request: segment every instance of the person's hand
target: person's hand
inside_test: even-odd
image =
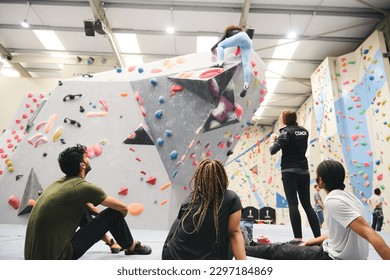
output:
[[[272,133],[270,137],[271,141],[275,141],[278,137],[278,135],[274,133]]]
[[[308,246],[307,241],[304,241],[297,246]]]

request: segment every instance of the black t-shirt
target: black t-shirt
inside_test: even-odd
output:
[[[184,221],[184,230],[179,222],[185,212],[188,208],[188,204],[189,198],[183,203],[179,211],[179,214],[172,226],[163,247],[162,259],[186,260],[220,259],[231,259],[232,255],[229,252],[229,247],[228,226],[229,216],[237,211],[241,211],[242,207],[240,200],[237,194],[230,190],[226,190],[224,194],[222,204],[219,211],[219,242],[216,242],[216,236],[214,222],[214,218],[212,206],[208,209],[203,223],[198,233],[194,229],[192,220],[193,214],[198,209],[196,204],[192,212]]]

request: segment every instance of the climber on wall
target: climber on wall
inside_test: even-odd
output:
[[[223,61],[224,57],[224,49],[232,47],[239,47],[241,53],[241,57],[244,79],[244,85],[242,90],[240,94],[241,97],[245,97],[249,87],[250,73],[250,61],[253,35],[254,29],[244,29],[244,27],[235,25],[230,25],[225,28],[225,33],[220,39],[211,49],[213,53],[216,49],[217,55],[217,62],[213,67],[223,67],[224,63]]]

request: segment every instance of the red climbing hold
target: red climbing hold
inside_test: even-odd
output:
[[[124,187],[120,188],[120,189],[118,193],[118,194],[123,195],[127,195],[128,193],[128,189],[129,188]]]
[[[154,177],[150,177],[146,182],[152,185],[155,185],[156,184],[156,180],[158,180]]]
[[[20,205],[20,200],[15,195],[11,195],[8,199],[8,203],[15,209],[18,209]]]
[[[199,78],[206,79],[213,77],[223,72],[225,70],[222,68],[212,68],[210,69],[209,69],[200,74]]]

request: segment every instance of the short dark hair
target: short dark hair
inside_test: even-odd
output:
[[[282,112],[282,120],[285,125],[289,125],[296,124],[297,118],[296,112],[295,112],[292,110],[286,110]]]
[[[69,147],[59,154],[58,159],[61,171],[68,177],[75,177],[79,175],[80,171],[80,163],[83,162],[83,158],[86,151],[86,147],[80,144],[77,144],[77,145],[73,147]]]
[[[374,194],[379,195],[381,194],[381,190],[379,188],[375,188],[374,190]]]
[[[325,189],[330,192],[331,191],[335,189],[345,190],[344,178],[345,180],[345,170],[343,166],[340,162],[333,160],[325,160],[320,163],[317,168],[317,176],[321,178],[325,185]]]

